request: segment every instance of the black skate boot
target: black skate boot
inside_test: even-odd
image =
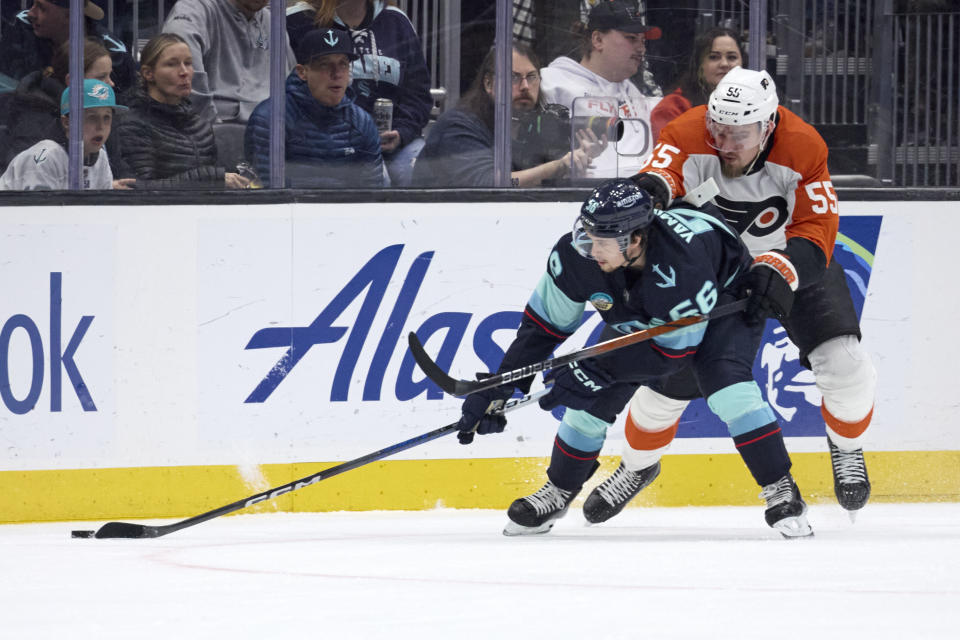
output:
[[[851,519],[855,518],[855,512],[864,507],[870,497],[871,489],[862,449],[846,452],[839,449],[833,442],[828,439],[834,478],[835,493],[840,505],[850,513]]]
[[[788,473],[779,480],[763,487],[760,495],[766,502],[765,520],[769,526],[777,530],[786,538],[794,538],[812,536],[813,531],[806,518],[807,507],[791,475]]]
[[[507,513],[509,520],[503,531],[503,535],[512,536],[546,533],[552,529],[554,522],[565,515],[571,502],[579,492],[560,489],[549,480],[534,494],[515,500],[510,506]]]
[[[590,523],[603,523],[621,512],[624,507],[643,489],[653,482],[659,475],[661,466],[659,461],[654,464],[637,472],[627,470],[622,462],[613,474],[593,490],[587,498],[583,506],[583,513],[586,520]]]

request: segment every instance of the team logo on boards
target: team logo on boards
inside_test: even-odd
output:
[[[822,436],[824,432],[823,420],[820,413],[821,394],[815,384],[813,373],[801,364],[799,351],[778,322],[770,320],[766,325],[761,345],[754,363],[753,373],[787,436]],[[842,265],[857,315],[861,315],[868,288],[882,219],[878,216],[842,216],[832,259]],[[677,432],[679,437],[727,437],[727,428],[708,408],[703,400],[692,402]]]

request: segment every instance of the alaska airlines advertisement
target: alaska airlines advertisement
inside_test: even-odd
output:
[[[407,333],[415,331],[439,366],[459,379],[495,369],[513,337],[528,298],[546,268],[552,245],[571,228],[580,203],[401,203],[119,208],[61,207],[10,208],[0,226],[0,441],[3,469],[25,469],[194,464],[253,464],[348,459],[457,421],[461,400],[442,393],[415,364],[407,346]],[[878,399],[871,434],[873,450],[960,449],[951,390],[952,363],[960,359],[957,341],[942,341],[942,319],[960,315],[957,297],[948,295],[936,274],[949,274],[950,225],[955,214],[951,203],[924,203],[923,209],[906,210],[901,203],[845,202],[833,259],[841,264],[863,328],[864,342],[878,371]],[[819,391],[778,323],[769,321],[753,370],[795,451],[823,449]],[[468,448],[447,437],[399,455],[409,459],[543,457],[559,418],[533,405],[511,412],[505,433],[480,437]],[[683,416],[673,453],[732,452],[725,426],[698,400]],[[566,353],[596,341],[600,317],[587,305],[582,326],[556,353]],[[610,428],[604,453],[616,454],[623,437],[620,423]]]

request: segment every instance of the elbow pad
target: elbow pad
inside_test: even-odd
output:
[[[805,288],[819,281],[825,273],[828,261],[826,256],[821,248],[813,242],[805,238],[799,237],[792,237],[787,241],[786,248],[784,252],[795,267],[799,278],[799,285]]]

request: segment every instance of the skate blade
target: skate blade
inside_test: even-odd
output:
[[[797,538],[812,537],[814,533],[805,516],[788,517],[783,519],[774,524],[773,528],[780,532],[784,538],[792,539]]]
[[[550,531],[554,527],[555,519],[537,526],[531,527],[518,524],[509,520],[503,530],[503,535],[512,537],[514,536],[535,535],[544,534]]]
[[[850,520],[851,524],[855,524],[859,510],[854,510],[852,511],[847,511],[847,514]]]

